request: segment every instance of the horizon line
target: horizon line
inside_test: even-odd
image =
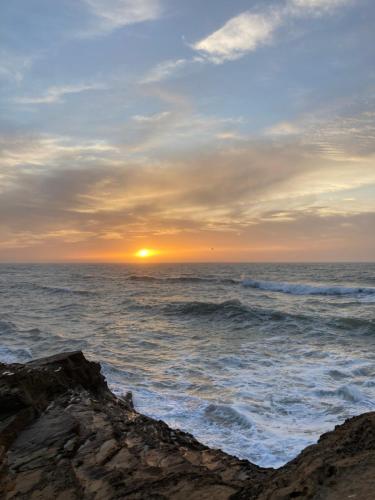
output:
[[[258,264],[375,264],[375,260],[371,261],[365,260],[360,260],[356,261],[352,260],[331,260],[317,261],[313,260],[299,261],[256,261],[258,260],[250,261],[168,261],[158,262],[147,260],[149,261],[109,261],[67,260],[60,261],[0,261],[0,265],[15,265],[19,264],[23,265],[28,264],[53,265],[76,264],[107,265],[113,264],[134,265],[141,265],[143,266],[148,264],[157,265],[188,264]]]

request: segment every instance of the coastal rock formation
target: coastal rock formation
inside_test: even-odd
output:
[[[333,499],[353,498],[363,500],[375,498],[375,413],[368,413],[352,419],[321,437],[318,443],[305,449],[297,458],[278,470],[261,468],[245,460],[240,460],[221,451],[208,448],[186,433],[171,429],[164,423],[142,415],[134,409],[130,392],[125,398],[119,398],[111,393],[101,373],[99,364],[86,360],[81,352],[72,352],[23,364],[0,365],[0,499],[56,499],[60,500],[81,499],[208,499],[290,499],[294,498]]]

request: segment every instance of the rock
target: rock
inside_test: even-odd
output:
[[[342,425],[336,426],[335,430],[322,435],[317,444],[307,448],[297,457],[272,475],[258,500],[274,499],[297,498],[315,499],[320,498],[334,500],[350,499],[371,500],[375,499],[375,413],[371,412],[348,420]]]
[[[100,371],[100,365],[87,360],[80,351],[51,357],[25,364],[0,365],[0,499],[58,499],[62,500],[91,499],[172,499],[191,500],[251,499],[268,500],[301,498],[341,500],[345,498],[373,499],[375,488],[375,413],[370,413],[351,419],[331,432],[322,436],[317,444],[309,447],[291,462],[278,470],[266,469],[204,446],[187,433],[171,429],[164,423],[139,414],[134,408],[131,393],[120,399],[111,393]]]

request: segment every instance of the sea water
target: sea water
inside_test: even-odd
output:
[[[101,362],[111,389],[120,394],[132,390],[137,410],[191,433],[202,442],[263,466],[280,466],[292,458],[307,445],[315,442],[320,435],[351,416],[375,409],[375,264],[257,264],[95,265],[91,264],[50,265],[2,264],[0,268],[0,362],[22,362],[59,352],[82,349],[87,357]]]

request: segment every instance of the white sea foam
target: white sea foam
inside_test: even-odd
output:
[[[2,346],[4,347],[0,347],[0,362],[8,364],[11,363],[24,362],[28,361],[32,359],[32,354],[30,349],[26,348],[16,348],[12,349]]]
[[[279,292],[296,295],[359,295],[366,296],[375,294],[375,287],[349,287],[341,286],[319,285],[312,285],[301,283],[278,282],[270,281],[262,281],[250,279],[243,279],[242,283],[244,287],[259,289],[269,291]]]
[[[366,295],[360,298],[360,302],[365,303],[375,303],[375,294],[369,294],[371,295]]]
[[[13,363],[17,362],[17,356],[9,349],[5,347],[1,347],[0,350],[0,362],[7,363]]]

